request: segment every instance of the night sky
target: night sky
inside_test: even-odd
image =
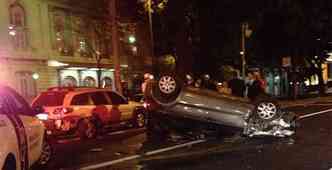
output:
[[[318,0],[314,1],[308,0],[296,0],[292,1],[286,0],[256,0],[252,1],[238,0],[180,0],[182,1],[169,0],[166,9],[162,12],[153,14],[153,26],[155,46],[155,52],[158,57],[168,54],[173,54],[177,56],[180,71],[191,71],[199,73],[210,72],[215,72],[222,65],[232,65],[237,68],[240,68],[241,62],[240,50],[241,38],[241,23],[245,22],[249,23],[249,27],[253,32],[251,36],[246,39],[246,46],[248,62],[250,66],[267,66],[276,67],[280,65],[281,57],[290,56],[301,59],[305,57],[311,57],[317,55],[321,55],[316,51],[322,51],[328,47],[326,44],[331,40],[331,30],[332,3],[328,0]],[[133,0],[123,6],[125,10],[124,14],[130,16],[134,16],[144,22],[147,22],[142,5]],[[304,64],[300,60],[299,65]],[[317,43],[317,39],[322,40]]]

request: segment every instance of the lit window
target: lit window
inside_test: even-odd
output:
[[[72,45],[70,31],[70,25],[66,23],[68,23],[70,19],[70,15],[69,17],[65,12],[58,10],[54,11],[53,10],[52,16],[53,16],[52,20],[53,28],[53,33],[54,31],[53,38],[54,36],[53,45],[54,49],[58,51],[60,54],[65,56],[72,55]]]
[[[113,85],[112,80],[110,77],[105,77],[102,82],[102,87],[105,88],[112,88],[112,83]]]
[[[27,35],[26,28],[25,13],[24,9],[20,4],[16,3],[15,3],[11,5],[9,9],[10,15],[10,19],[9,34],[11,35],[14,48],[23,49],[27,47]]]

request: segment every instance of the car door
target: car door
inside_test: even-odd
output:
[[[133,113],[134,109],[133,105],[130,105],[126,99],[118,94],[114,92],[110,91],[108,91],[107,94],[110,99],[111,99],[113,107],[117,107],[121,114],[119,119],[121,120],[119,121],[125,121],[131,119],[133,117]]]
[[[36,118],[34,113],[26,101],[20,96],[15,92],[11,90],[7,90],[6,95],[6,101],[9,107],[10,113],[15,125],[19,127],[19,133],[21,139],[26,139],[26,143],[28,155],[29,163],[31,165],[38,160],[41,154],[43,138],[44,136],[44,127],[40,121]],[[21,142],[25,147],[25,140],[21,140]]]
[[[16,158],[19,163],[18,164],[20,169],[28,169],[29,165],[28,156],[28,152],[27,139],[23,124],[19,117],[15,114],[13,112],[10,108],[8,104],[8,98],[4,92],[5,91],[1,86],[0,93],[0,106],[1,130],[2,134],[5,138],[2,139],[2,147],[6,147],[9,151],[15,153]],[[9,146],[5,144],[6,140],[8,143],[8,140],[11,140]],[[1,155],[4,154],[8,154],[1,150]],[[3,155],[5,160],[5,158],[7,155]]]
[[[79,118],[78,119],[86,117],[88,117],[92,116],[92,111],[95,107],[93,102],[90,96],[90,93],[82,93],[74,96],[73,97],[71,101],[70,106],[73,110],[73,113],[70,114],[70,116],[75,117]]]
[[[104,92],[102,91],[96,91],[98,92],[94,92],[90,93],[91,98],[95,106],[94,110],[93,111],[94,114],[97,114],[100,120],[105,123],[112,122],[119,122],[120,114],[117,110],[116,106],[112,105],[110,101],[107,98]]]

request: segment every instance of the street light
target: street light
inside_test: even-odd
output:
[[[136,37],[132,35],[131,34],[128,38],[128,40],[130,44],[134,44],[136,41]]]

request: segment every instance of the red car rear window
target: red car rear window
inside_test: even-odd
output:
[[[32,105],[33,107],[40,106],[59,106],[63,105],[64,98],[67,93],[68,92],[42,92],[41,94],[35,101]]]

